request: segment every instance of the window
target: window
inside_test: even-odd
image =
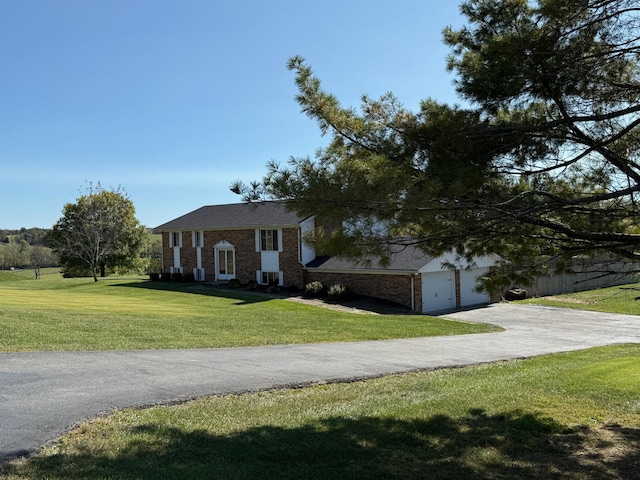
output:
[[[171,232],[171,246],[176,247],[181,247],[182,245],[182,237],[181,232]]]
[[[203,247],[203,232],[201,231],[193,231],[192,234],[192,241],[193,247]]]
[[[278,285],[279,281],[279,272],[262,272],[262,284],[269,285]]]
[[[260,230],[261,240],[261,251],[278,251],[278,230],[274,229],[274,230]]]
[[[196,280],[200,281],[204,281],[205,279],[205,270],[202,268],[194,268],[194,276]]]

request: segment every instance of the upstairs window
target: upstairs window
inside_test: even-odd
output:
[[[195,247],[203,247],[203,232],[201,231],[193,231],[192,234],[192,246]]]
[[[278,251],[278,232],[277,228],[272,230],[261,230],[260,235],[261,233],[261,251]]]
[[[182,245],[182,232],[170,232],[170,247],[181,247]]]

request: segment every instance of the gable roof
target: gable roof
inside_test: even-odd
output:
[[[301,222],[306,219],[287,209],[285,202],[277,202],[260,202],[205,206],[163,224],[154,229],[158,231],[208,229],[224,229],[270,227],[285,227],[296,226]]]
[[[305,266],[311,268],[321,271],[344,272],[348,271],[362,273],[368,271],[372,273],[415,273],[435,258],[430,256],[418,248],[411,246],[398,247],[391,253],[388,265],[383,266],[378,258],[358,261],[339,257],[319,257]]]

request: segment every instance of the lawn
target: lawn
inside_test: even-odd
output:
[[[497,330],[493,326],[452,321],[420,315],[367,315],[339,312],[239,290],[232,290],[199,284],[178,284],[146,281],[138,278],[106,279],[96,283],[89,279],[64,279],[50,269],[38,280],[32,280],[32,272],[0,272],[0,351],[89,350],[207,348],[368,340],[491,332]]]
[[[41,455],[6,465],[2,479],[211,479],[256,479],[260,478],[305,479],[561,479],[568,480],[640,478],[640,362],[640,345],[601,348],[482,366],[392,376],[355,383],[324,385],[307,388],[205,398],[177,406],[124,411],[83,424]]]
[[[628,284],[568,294],[528,299],[520,302],[525,303],[533,303],[543,305],[554,306],[587,310],[637,315],[640,314],[640,300],[635,299],[640,296],[640,284]]]
[[[46,479],[256,479],[260,478],[307,479],[573,479],[640,479],[640,345],[619,345],[494,364],[390,376],[366,381],[203,398],[176,406],[125,410],[81,424],[55,445],[26,460],[13,461],[0,467],[0,480]],[[347,314],[236,291],[224,291],[196,285],[153,284],[131,279],[101,281],[61,280],[54,274],[36,282],[3,277],[0,271],[0,332],[14,337],[12,349],[44,349],[145,348],[175,348],[181,346],[268,343],[376,338],[470,332],[479,325],[455,325],[425,316]],[[629,313],[629,302],[637,293],[615,287],[548,300],[558,305],[581,308],[577,300],[588,301],[591,308]],[[10,328],[20,330],[24,340],[18,341]],[[63,338],[75,329],[73,342]]]

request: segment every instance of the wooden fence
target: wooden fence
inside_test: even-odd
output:
[[[619,285],[638,283],[638,275],[636,272],[640,269],[638,265],[620,263],[616,264],[598,265],[598,264],[578,266],[574,268],[575,273],[555,273],[551,275],[543,277],[539,277],[535,283],[526,289],[529,297],[545,296],[582,291]],[[619,272],[614,274],[604,275],[606,271]]]

